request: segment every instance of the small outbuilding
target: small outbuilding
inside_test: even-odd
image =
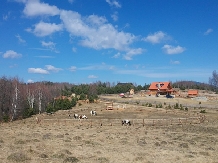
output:
[[[188,97],[197,97],[198,95],[198,90],[188,90]]]

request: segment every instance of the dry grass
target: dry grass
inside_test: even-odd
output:
[[[119,163],[160,163],[164,162],[209,163],[213,163],[218,162],[218,119],[217,110],[214,105],[213,109],[206,109],[206,119],[203,123],[199,123],[195,118],[199,116],[199,109],[190,108],[188,112],[179,110],[168,110],[160,108],[155,108],[147,107],[136,104],[128,104],[126,109],[118,109],[117,106],[122,104],[118,101],[114,104],[115,110],[104,110],[105,106],[104,103],[94,104],[85,104],[68,111],[59,111],[53,115],[37,115],[41,120],[40,124],[36,124],[35,117],[6,124],[1,124],[0,147],[0,162],[5,163],[19,162],[32,163],[88,163],[110,163],[114,162]],[[89,120],[80,121],[69,118],[68,115],[73,113],[86,114]],[[125,118],[129,119],[134,122],[132,126],[121,126],[121,120]],[[99,115],[91,117],[89,113],[91,109],[95,109]],[[190,101],[184,101],[184,105]],[[169,100],[166,102],[174,102]],[[124,99],[128,101],[131,99]]]

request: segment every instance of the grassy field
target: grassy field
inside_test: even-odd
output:
[[[170,162],[187,163],[218,163],[218,109],[216,101],[203,102],[195,101],[188,99],[172,99],[145,97],[136,97],[123,99],[116,96],[102,96],[101,102],[97,104],[83,104],[67,111],[61,110],[51,115],[43,114],[34,116],[30,118],[9,123],[3,123],[0,127],[1,131],[0,140],[0,162],[5,163],[19,162],[32,163],[72,163],[76,162],[87,163],[166,163]],[[87,115],[88,120],[77,120],[72,117],[74,113],[83,114]],[[132,122],[132,126],[121,126],[121,119],[128,119]],[[113,110],[106,110],[105,101],[113,101]],[[188,107],[188,111],[173,108],[176,103],[182,104],[184,107]],[[98,116],[90,116],[90,110],[97,110]],[[162,104],[162,108],[157,108],[154,106]],[[147,106],[148,103],[153,103],[152,107]],[[199,113],[203,110],[207,113]],[[39,123],[35,120],[37,116]],[[169,105],[173,107],[170,110]]]

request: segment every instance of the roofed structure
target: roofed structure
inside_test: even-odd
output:
[[[198,90],[188,90],[188,96],[190,97],[194,97],[198,96]]]
[[[154,82],[152,83],[151,84],[149,88],[151,94],[153,95],[157,94],[164,95],[170,94],[175,91],[172,89],[172,86],[170,82]]]

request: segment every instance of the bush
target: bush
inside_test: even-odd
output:
[[[161,103],[160,104],[156,104],[156,108],[162,108],[163,107]]]
[[[10,119],[8,115],[4,115],[3,118],[4,123],[5,122],[9,122],[9,118]]]
[[[77,103],[77,102],[76,98],[72,98],[71,105],[71,107],[75,107]]]
[[[75,157],[68,157],[64,159],[63,163],[69,163],[67,162],[71,163],[75,163],[80,161]]]
[[[26,108],[25,110],[24,108],[23,117],[23,118],[27,118],[30,117],[35,114],[35,112],[33,108]]]
[[[85,100],[86,98],[86,96],[83,92],[81,95],[80,93],[80,97],[79,100]]]
[[[200,113],[206,113],[206,110],[201,110]]]
[[[179,104],[177,102],[174,106],[174,109],[179,109]]]
[[[51,105],[53,104],[48,104],[50,105],[46,106],[46,109],[45,109],[47,113],[51,113],[56,111],[55,110],[53,106]]]
[[[152,107],[152,104],[150,103],[147,105],[150,107]]]

